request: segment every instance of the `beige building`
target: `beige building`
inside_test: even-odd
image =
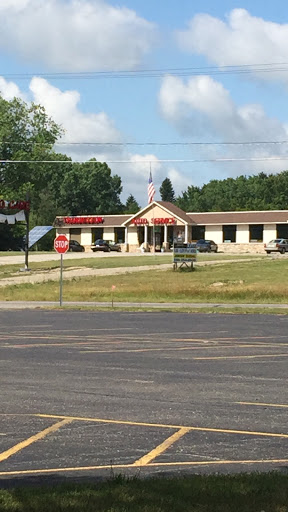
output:
[[[64,216],[55,218],[55,226],[58,234],[65,234],[70,239],[77,240],[87,251],[91,250],[91,245],[98,239],[110,240],[121,244],[123,252],[138,252],[141,246],[146,250],[169,251],[175,241],[190,242],[203,238],[217,242],[219,250],[227,252],[263,252],[264,244],[274,238],[280,237],[288,238],[288,210],[268,211],[222,212],[187,213],[171,203],[162,201],[154,201],[134,215],[102,215]]]

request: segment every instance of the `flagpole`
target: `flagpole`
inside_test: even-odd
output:
[[[153,209],[153,213],[152,211],[153,217],[152,216],[153,220],[152,235],[153,250],[154,254],[156,253],[155,236],[155,232],[154,215],[154,207]],[[149,162],[150,166],[150,176],[152,176],[152,168],[151,161]],[[154,198],[153,196],[153,200],[154,202]]]

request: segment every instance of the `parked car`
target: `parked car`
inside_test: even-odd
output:
[[[282,254],[283,254],[288,251],[288,239],[279,238],[271,240],[269,243],[268,243],[264,245],[264,248],[267,254],[269,254],[272,252],[278,252]]]
[[[107,241],[107,242],[109,246],[111,251],[121,252],[121,246],[117,243],[113,241]]]
[[[74,240],[70,240],[69,243],[69,251],[74,252],[84,252],[85,250],[84,246],[81,245],[78,241]]]
[[[196,247],[199,252],[215,252],[215,254],[218,250],[218,246],[214,241],[210,240],[199,239],[196,243]]]
[[[95,242],[91,247],[92,251],[94,252],[101,251],[106,252],[110,252],[110,250],[111,250],[108,242],[102,239],[99,239],[95,241]]]

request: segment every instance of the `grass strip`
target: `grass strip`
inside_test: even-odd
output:
[[[154,477],[145,479],[135,478],[128,479],[121,476],[97,483],[77,484],[60,484],[55,486],[35,487],[30,486],[14,488],[0,491],[0,512],[7,512],[130,512],[276,512],[288,512],[288,475],[276,473],[225,475],[195,475],[179,477]]]
[[[229,303],[237,305],[243,303],[266,304],[264,303],[281,304],[288,303],[288,284],[283,276],[287,275],[288,265],[288,260],[281,260],[261,259],[261,260],[237,262],[236,264],[223,262],[213,266],[197,267],[195,272],[186,271],[155,270],[104,276],[96,275],[80,278],[66,279],[64,274],[63,301],[111,302],[112,285],[113,287],[113,302],[144,302],[161,303],[165,302],[202,303]],[[59,296],[59,282],[50,281],[45,283],[26,284],[16,285],[0,288],[0,300],[23,301],[57,301]]]

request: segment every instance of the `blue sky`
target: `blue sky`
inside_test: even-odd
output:
[[[257,0],[240,2],[176,0],[125,0],[120,1],[106,0],[0,0],[1,31],[0,36],[0,91],[7,100],[15,95],[44,105],[47,111],[66,131],[58,149],[66,153],[76,160],[85,160],[92,157],[108,161],[113,173],[120,174],[123,184],[123,201],[131,192],[143,207],[147,201],[147,184],[150,167],[157,192],[164,178],[169,176],[178,195],[190,185],[202,185],[210,180],[260,172],[278,172],[287,168],[286,156],[288,144],[263,144],[263,141],[288,141],[287,87],[288,83],[288,28],[287,9],[283,0],[266,3]],[[83,78],[83,72],[114,72],[108,77]],[[143,76],[142,70],[168,70],[179,72],[161,72],[153,76]],[[134,72],[134,77],[120,78],[122,70]],[[48,73],[63,73],[62,78],[48,77]],[[251,145],[238,145],[249,141],[259,143]],[[198,145],[209,141],[218,145]],[[179,160],[201,160],[197,162],[179,162]],[[199,144],[180,145],[189,141]],[[118,143],[109,147],[105,142]],[[154,143],[140,146],[136,143]]]

